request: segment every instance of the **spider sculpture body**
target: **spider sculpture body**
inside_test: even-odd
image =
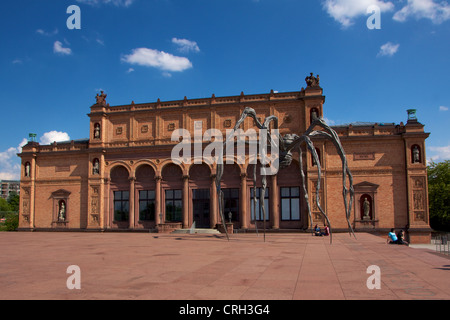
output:
[[[353,178],[348,166],[346,156],[337,133],[320,117],[315,117],[310,126],[302,136],[293,134],[279,135],[277,129],[278,143],[274,145],[279,149],[279,169],[282,170],[290,165],[292,161],[292,151],[297,149],[299,153],[299,168],[301,175],[303,187],[303,192],[307,207],[310,222],[312,229],[311,209],[305,181],[305,175],[303,167],[302,158],[303,154],[302,145],[305,144],[307,149],[311,152],[317,168],[318,174],[316,193],[316,203],[319,210],[328,225],[330,232],[330,243],[332,240],[332,228],[328,216],[322,208],[320,204],[320,184],[322,172],[318,155],[310,138],[319,137],[324,137],[332,141],[337,150],[342,162],[343,194],[346,218],[348,224],[349,232],[354,235],[353,229],[350,222],[351,209],[354,200]],[[272,134],[270,131],[270,123],[274,122],[273,128],[278,129],[278,118],[274,116],[268,116],[262,124],[258,119],[256,113],[252,108],[246,107],[233,130],[233,134],[240,126],[247,117],[253,118],[258,128],[263,132],[267,132],[267,139],[273,144]],[[221,181],[224,170],[224,166],[223,161],[219,161],[217,165],[216,176],[216,184],[219,203],[219,211],[228,240],[229,236],[225,225],[224,212],[224,204],[223,193],[221,189]],[[266,215],[264,203],[264,197],[267,184],[266,175],[261,175],[262,183],[262,189],[260,193],[260,202],[263,216],[264,236],[265,241],[265,227]],[[253,206],[256,207],[256,164],[255,162],[253,173]],[[223,145],[221,157],[223,158],[223,152],[230,139],[234,139],[234,135],[229,135]],[[347,177],[349,181],[349,186],[347,189]],[[318,126],[322,130],[315,130]]]

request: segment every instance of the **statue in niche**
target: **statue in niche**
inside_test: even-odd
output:
[[[413,151],[413,163],[420,163],[420,152],[418,146],[414,146]]]
[[[58,221],[64,222],[66,219],[66,210],[65,203],[62,199],[59,204],[59,210],[58,217]]]
[[[306,84],[307,82],[307,87],[319,87],[320,85],[320,78],[318,74],[317,77],[314,77],[313,73],[310,73],[310,76],[308,76],[305,78]]]
[[[364,208],[363,216],[363,220],[370,220],[370,202],[369,202],[367,197],[366,197],[363,204],[363,210]]]
[[[98,175],[100,172],[99,164],[99,160],[97,159],[95,159],[93,163],[93,173],[94,175]]]
[[[106,105],[106,99],[107,95],[103,92],[105,91],[101,91],[101,92],[100,96],[98,93],[96,96],[96,104],[99,105]]]
[[[100,126],[99,124],[95,124],[94,131],[94,139],[100,139]]]
[[[25,177],[30,177],[30,170],[31,168],[30,163],[27,162],[25,165]]]

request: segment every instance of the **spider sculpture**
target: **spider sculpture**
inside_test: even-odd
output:
[[[292,134],[288,134],[284,136],[278,135],[278,145],[274,145],[279,149],[279,169],[281,170],[289,166],[292,161],[292,152],[296,147],[299,152],[299,167],[302,179],[303,187],[303,193],[306,201],[309,218],[311,222],[311,211],[308,194],[305,183],[305,174],[303,168],[302,157],[303,153],[302,148],[303,143],[311,153],[317,167],[318,175],[316,194],[316,204],[321,214],[324,218],[330,230],[330,243],[332,240],[332,231],[330,222],[328,217],[320,205],[320,195],[321,167],[318,155],[310,138],[319,137],[325,137],[332,141],[337,150],[342,162],[343,190],[343,195],[346,217],[350,234],[354,234],[350,221],[351,208],[354,200],[353,178],[348,166],[346,157],[341,143],[337,134],[333,129],[329,127],[323,119],[316,116],[310,126],[302,136]],[[249,116],[253,118],[258,128],[263,132],[267,132],[268,139],[274,147],[271,131],[270,133],[270,122],[274,122],[274,129],[278,129],[278,118],[274,116],[268,116],[262,124],[258,119],[253,108],[246,107],[234,128],[233,133],[238,129],[245,119]],[[217,165],[216,176],[216,183],[219,202],[219,211],[228,241],[229,237],[225,224],[224,213],[224,202],[223,193],[221,189],[221,181],[224,170],[224,166],[223,161],[219,161]],[[260,193],[260,202],[263,216],[264,240],[265,242],[265,232],[266,210],[264,204],[264,199],[265,191],[267,186],[266,175],[262,175],[262,189]],[[253,174],[253,208],[255,209],[257,201],[256,196],[256,163],[254,163]],[[229,135],[223,145],[221,157],[223,157],[223,152],[230,139],[234,139],[234,135]],[[349,180],[349,189],[347,186],[347,176]],[[318,126],[323,130],[314,130]]]

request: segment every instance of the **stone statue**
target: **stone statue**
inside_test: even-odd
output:
[[[63,201],[61,201],[60,204],[58,220],[61,221],[65,221],[65,212],[66,214],[65,202]]]
[[[100,139],[100,125],[98,124],[96,124],[94,130],[94,138],[96,139]]]
[[[420,163],[420,154],[419,149],[416,145],[413,150],[413,163]]]
[[[310,76],[306,77],[305,80],[307,84],[307,87],[319,87],[320,85],[320,78],[318,74],[317,77],[314,77],[313,73],[310,73]]]
[[[100,172],[99,164],[99,160],[97,159],[95,159],[93,165],[93,173],[94,175],[98,175]]]
[[[363,204],[364,211],[363,220],[370,220],[370,202],[369,202],[367,197],[366,197]]]
[[[30,163],[26,163],[25,168],[25,177],[30,177]]]
[[[103,92],[105,91],[101,91],[101,92],[100,96],[98,93],[96,96],[96,104],[99,105],[106,105],[106,99],[107,95]]]

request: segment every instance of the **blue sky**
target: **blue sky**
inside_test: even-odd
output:
[[[427,157],[439,161],[450,159],[450,91],[450,4],[436,0],[197,0],[18,0],[1,2],[0,7],[0,105],[1,109],[0,144],[0,179],[14,179],[19,177],[20,161],[16,155],[30,132],[36,133],[39,142],[48,143],[54,140],[81,139],[89,137],[89,108],[95,101],[95,95],[102,89],[108,94],[107,102],[113,105],[171,100],[229,95],[267,93],[272,89],[280,92],[300,90],[305,84],[304,79],[310,72],[319,73],[326,98],[325,117],[332,125],[358,121],[406,123],[408,109],[417,109],[418,119],[431,134],[427,142]],[[67,9],[71,4],[80,7],[80,29],[69,29]],[[368,29],[367,21],[373,14],[366,9],[375,4],[381,11],[381,29]]]

